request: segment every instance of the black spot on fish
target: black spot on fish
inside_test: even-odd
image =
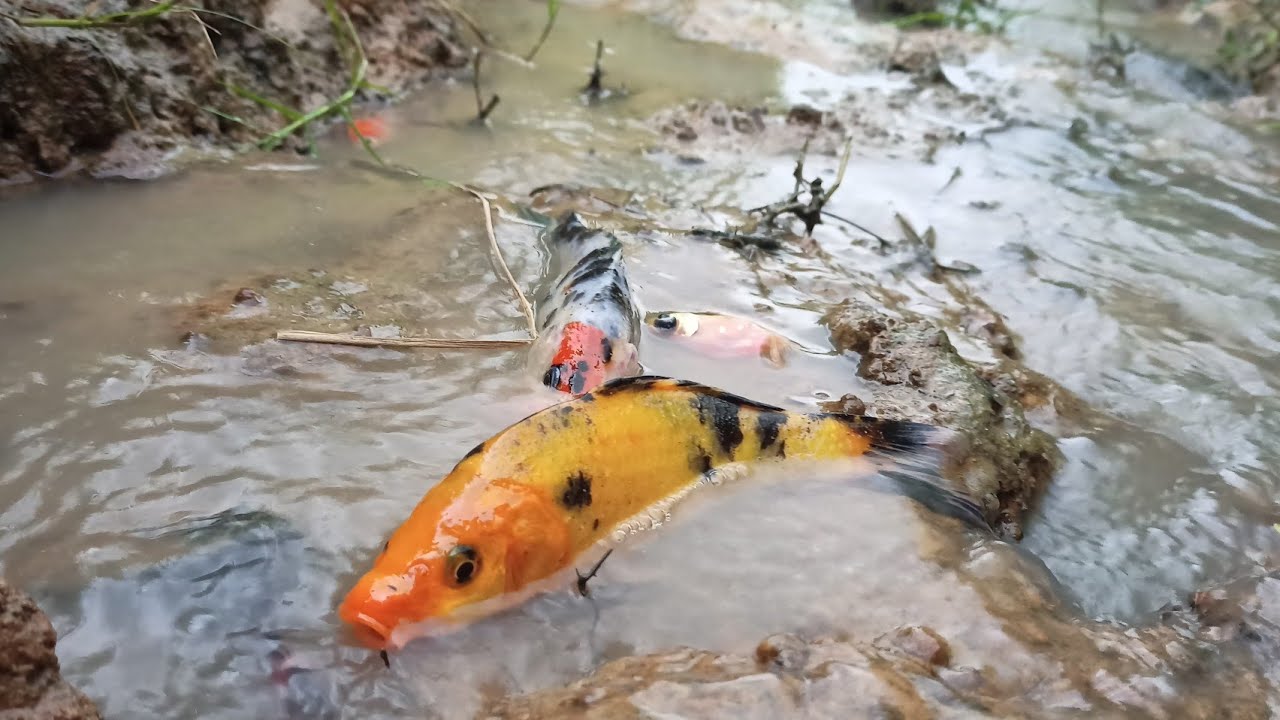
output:
[[[389,538],[384,544],[383,553],[387,552],[389,549]]]
[[[603,337],[601,340],[603,362],[607,364],[610,363],[613,357],[613,345],[611,341],[608,337]]]
[[[593,531],[598,529],[600,525],[600,521],[599,518],[595,518],[593,522]]]
[[[570,382],[570,388],[572,393],[576,395],[582,393],[585,387],[586,377],[586,369],[589,367],[585,361],[581,361],[578,366],[578,372],[573,372]]]
[[[583,235],[592,232],[583,223],[579,215],[571,211],[562,216],[551,234],[551,239],[556,242],[569,242],[577,240]]]
[[[597,278],[615,269],[615,260],[610,248],[600,248],[586,255],[571,271],[574,284]]]
[[[483,451],[485,446],[485,442],[481,442],[466,453],[462,459],[464,461],[469,458],[473,456],[478,454]]]
[[[720,449],[727,455],[731,457],[734,451],[741,443],[744,438],[740,423],[740,407],[717,397],[696,393],[690,402],[698,414],[700,422],[713,430]]]
[[[696,445],[691,452],[689,460],[691,469],[700,474],[704,474],[710,471],[714,465],[713,460],[709,453],[700,445]]]
[[[561,495],[561,502],[564,507],[571,509],[586,507],[590,506],[592,501],[590,479],[584,472],[578,472],[568,478],[566,487]]]
[[[758,436],[761,450],[765,450],[771,447],[777,440],[782,427],[786,424],[787,418],[786,414],[775,412],[762,412],[757,415],[756,424],[756,432]]]
[[[631,299],[621,286],[616,283],[611,283],[607,290],[607,296],[609,301],[622,310],[629,314],[632,304]]]
[[[548,312],[541,327],[544,329],[551,327],[560,309],[558,306],[553,306]]]

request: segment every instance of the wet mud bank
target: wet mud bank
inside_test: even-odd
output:
[[[59,662],[55,652],[56,635],[53,625],[31,598],[0,579],[0,717],[36,720],[57,718],[61,720],[97,720],[100,716],[94,705],[85,695],[69,685],[61,676]]]
[[[836,349],[858,355],[858,376],[874,381],[872,397],[864,401],[867,411],[879,417],[902,418],[939,425],[959,431],[965,439],[953,449],[951,476],[961,491],[979,500],[986,510],[988,518],[1004,537],[1021,538],[1023,517],[1062,460],[1052,437],[1028,424],[1019,402],[990,384],[975,367],[960,356],[943,330],[924,318],[893,318],[861,302],[847,301],[831,309],[824,318]]]
[[[92,3],[81,0],[38,0],[22,4],[23,11],[0,21],[0,177],[0,183],[17,183],[40,177],[83,173],[98,176],[154,177],[171,169],[175,156],[186,149],[204,153],[253,145],[291,120],[272,108],[279,105],[302,114],[328,103],[348,89],[353,70],[350,50],[319,2],[307,0],[209,0],[159,14],[84,27],[35,27],[24,23],[101,18],[138,9],[120,0]],[[441,3],[400,0],[359,0],[341,3],[362,43],[368,62],[367,83],[391,94],[413,88],[469,62],[469,49],[462,40],[458,21]],[[309,144],[304,135],[322,126],[293,135],[285,147],[303,149]],[[361,90],[360,99],[373,99],[380,91]]]

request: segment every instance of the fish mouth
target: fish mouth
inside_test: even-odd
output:
[[[364,613],[358,613],[347,621],[352,625],[352,629],[361,644],[374,649],[387,649],[390,645],[392,630],[376,619]]]

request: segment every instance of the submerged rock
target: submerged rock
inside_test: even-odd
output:
[[[62,679],[59,662],[55,652],[56,634],[49,620],[30,597],[0,579],[0,718],[7,720],[40,720],[45,718],[63,720],[96,719],[100,717],[97,709],[89,699]]]
[[[926,519],[918,526],[923,546],[937,550],[930,558],[904,559],[908,567],[936,561],[953,587],[950,598],[929,597],[928,588],[901,608],[904,615],[932,617],[928,624],[910,623],[876,634],[862,617],[847,617],[851,633],[808,638],[786,633],[766,637],[750,655],[681,648],[607,662],[592,675],[564,687],[491,702],[481,717],[510,718],[896,717],[909,718],[1068,717],[1267,718],[1263,678],[1240,651],[1195,637],[1183,627],[1157,626],[1142,629],[1080,619],[1061,605],[1027,558],[1001,542],[964,550],[938,545],[950,535]]]
[[[858,376],[875,382],[873,396],[865,403],[869,413],[877,416],[938,424],[958,430],[967,441],[952,469],[954,479],[985,508],[989,519],[1008,537],[1021,537],[1022,517],[1062,460],[1053,438],[1029,425],[1018,403],[985,380],[976,368],[960,356],[945,333],[924,318],[896,319],[858,301],[848,301],[832,309],[825,318],[835,349],[860,355]]]

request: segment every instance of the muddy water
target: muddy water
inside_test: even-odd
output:
[[[461,634],[408,647],[389,671],[341,634],[331,608],[413,502],[471,446],[543,401],[516,355],[261,347],[224,355],[179,346],[173,306],[236,279],[336,267],[379,242],[388,216],[421,202],[419,188],[357,167],[359,153],[334,139],[316,160],[273,156],[193,168],[160,183],[62,186],[0,203],[0,531],[0,570],[38,597],[58,626],[65,673],[114,717],[280,717],[301,701],[342,706],[347,717],[458,716],[483,698],[572,680],[607,658],[682,644],[741,651],[770,631],[878,633],[903,622],[927,622],[998,654],[998,624],[970,624],[982,605],[919,548],[905,501],[848,484],[761,477],[677,513],[673,522],[610,559],[594,602],[552,595]],[[1061,12],[1027,24],[1012,47],[972,54],[967,66],[947,69],[955,84],[999,97],[1016,126],[925,156],[917,134],[897,144],[860,144],[832,210],[897,240],[894,212],[938,231],[938,257],[980,267],[962,282],[1009,319],[1028,365],[1064,384],[1105,415],[1049,421],[1068,460],[1028,528],[1024,547],[1043,559],[1084,614],[1138,621],[1189,589],[1251,571],[1275,555],[1277,366],[1280,197],[1273,192],[1276,149],[1225,123],[1209,108],[1071,74],[1037,49],[1048,35],[1078,51],[1092,36],[1089,15]],[[665,200],[695,219],[701,207],[763,205],[790,187],[791,151],[767,152],[749,136],[718,144],[704,137],[675,151],[642,120],[687,98],[834,107],[850,92],[873,106],[912,86],[843,50],[797,39],[790,24],[757,41],[771,15],[748,16],[738,46],[801,57],[790,62],[684,38],[734,35],[681,3],[648,3],[660,23],[613,8],[569,7],[534,71],[494,61],[486,75],[503,100],[490,131],[464,126],[474,106],[469,86],[444,87],[389,111],[395,134],[383,153],[433,175],[477,182],[515,198],[548,181],[622,187]],[[915,251],[899,243],[883,253],[861,233],[831,222],[816,234],[826,256],[796,250],[757,260],[679,236],[628,238],[628,258],[643,306],[751,313],[812,349],[780,373],[757,362],[715,363],[650,338],[644,348],[646,369],[714,383],[764,401],[803,407],[862,388],[851,359],[828,355],[817,319],[828,302],[856,294],[945,319],[960,303],[919,269]],[[414,286],[430,309],[427,330],[462,336],[518,333],[521,321],[464,205],[433,221],[450,232],[423,232],[398,282]],[[628,86],[630,99],[590,109],[577,96],[598,36],[610,43],[607,81]],[[516,277],[532,286],[545,260],[528,227],[498,223]],[[521,46],[541,23],[536,2],[482,7],[500,37]],[[849,42],[875,42],[885,31],[856,24],[834,2],[787,6],[800,30],[842,16]],[[925,101],[894,110],[895,123],[982,129]],[[283,646],[306,671],[273,683],[269,654]],[[993,356],[983,341],[953,329],[956,345],[978,361]],[[833,175],[836,159],[819,153],[810,166]],[[1076,118],[1089,130],[1074,140],[1066,132]],[[1015,660],[982,659],[1015,674]]]

